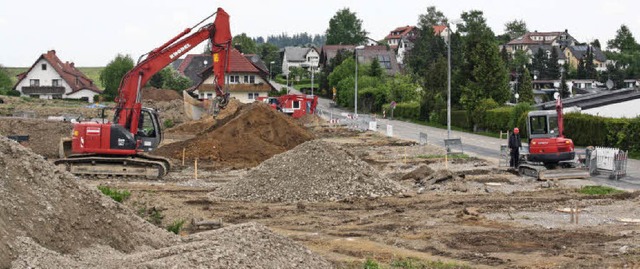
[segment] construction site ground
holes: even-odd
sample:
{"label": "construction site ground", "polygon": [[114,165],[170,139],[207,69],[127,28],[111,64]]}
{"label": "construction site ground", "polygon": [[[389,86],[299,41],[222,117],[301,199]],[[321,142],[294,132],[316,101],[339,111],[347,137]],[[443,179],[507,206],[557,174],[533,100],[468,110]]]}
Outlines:
{"label": "construction site ground", "polygon": [[[217,164],[218,158],[200,159],[196,171],[194,158],[188,158],[184,165],[175,157],[173,170],[162,180],[113,179],[79,178],[78,183],[92,188],[100,185],[131,191],[131,196],[123,202],[127,209],[157,226],[166,227],[178,220],[186,221],[182,236],[201,233],[214,227],[205,225],[195,226],[195,222],[221,223],[225,227],[237,224],[260,223],[276,233],[289,238],[327,259],[337,268],[361,268],[368,258],[387,267],[406,261],[446,263],[440,268],[615,268],[640,266],[640,192],[627,192],[605,195],[580,194],[578,190],[591,182],[583,180],[568,180],[544,182],[516,175],[504,169],[498,169],[495,163],[470,156],[447,157],[443,148],[430,145],[421,145],[369,132],[359,132],[329,125],[312,119],[305,125],[316,139],[304,144],[322,140],[320,146],[333,145],[351,159],[336,159],[325,164],[338,170],[353,166],[362,159],[373,171],[363,171],[397,183],[404,190],[387,196],[370,193],[365,197],[359,196],[310,200],[268,202],[258,199],[234,199],[220,191],[229,185],[251,176],[255,169],[265,169],[272,166],[249,167],[231,163]],[[165,143],[192,141],[197,135],[168,131]],[[13,133],[28,134],[31,128],[42,131],[32,123],[22,123],[12,119]],[[328,169],[311,165],[298,168],[311,178]],[[34,152],[53,159],[53,150],[33,148]],[[290,166],[283,165],[278,173],[289,174]],[[310,186],[301,185],[296,192],[305,193]],[[296,150],[283,145],[283,154]],[[277,180],[275,176],[263,179],[269,183]],[[322,192],[322,186],[314,186],[315,193]],[[307,153],[310,159],[316,152],[308,149]],[[312,264],[300,267],[318,268]],[[360,181],[359,176],[349,180]]]}

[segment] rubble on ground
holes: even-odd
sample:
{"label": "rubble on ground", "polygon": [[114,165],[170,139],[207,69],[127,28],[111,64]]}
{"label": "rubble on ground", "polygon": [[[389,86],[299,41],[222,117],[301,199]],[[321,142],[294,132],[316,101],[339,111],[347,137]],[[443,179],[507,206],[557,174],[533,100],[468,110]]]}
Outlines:
{"label": "rubble on ground", "polygon": [[403,192],[403,187],[394,181],[380,177],[373,167],[334,144],[320,140],[314,140],[304,143],[289,151],[274,156],[248,172],[244,178],[229,183],[213,193],[214,196],[242,200],[272,202],[305,202],[336,201],[358,198],[373,198],[394,195]]}
{"label": "rubble on ground", "polygon": [[19,135],[29,135],[29,141],[24,142],[23,145],[30,148],[36,153],[48,158],[57,158],[59,155],[58,148],[61,138],[67,137],[71,137],[71,133],[73,129],[73,125],[69,122],[49,121],[42,119],[10,118],[0,118],[0,135],[6,136]]}

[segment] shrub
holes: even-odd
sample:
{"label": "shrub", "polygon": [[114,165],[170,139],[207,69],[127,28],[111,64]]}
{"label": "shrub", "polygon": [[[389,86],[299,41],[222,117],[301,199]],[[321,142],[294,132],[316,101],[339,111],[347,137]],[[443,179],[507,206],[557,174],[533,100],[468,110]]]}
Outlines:
{"label": "shrub", "polygon": [[170,128],[174,126],[174,123],[172,119],[165,119],[164,122],[164,127],[166,128]]}
{"label": "shrub", "polygon": [[[420,104],[417,102],[406,102],[404,103],[397,103],[394,111],[393,112],[393,116],[395,117],[409,119],[418,120],[420,115]],[[384,104],[382,107],[383,110],[387,111],[387,117],[391,117],[390,104]]]}
{"label": "shrub", "polygon": [[174,233],[175,234],[179,234],[179,233],[182,229],[183,224],[184,226],[185,220],[179,219],[181,220],[175,220],[172,224],[167,227],[167,230]]}
{"label": "shrub", "polygon": [[131,194],[129,191],[125,190],[120,190],[111,188],[107,186],[98,186],[97,188],[105,195],[110,197],[114,200],[121,203],[122,202],[130,196]]}

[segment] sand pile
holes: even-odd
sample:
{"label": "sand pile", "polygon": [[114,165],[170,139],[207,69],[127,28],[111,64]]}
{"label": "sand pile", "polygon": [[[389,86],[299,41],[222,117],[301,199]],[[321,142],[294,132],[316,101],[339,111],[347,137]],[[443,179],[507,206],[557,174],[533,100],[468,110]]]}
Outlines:
{"label": "sand pile", "polygon": [[0,268],[12,267],[17,268],[193,268],[200,267],[219,268],[330,268],[331,264],[302,246],[282,236],[274,234],[260,224],[250,224],[231,226],[220,230],[184,237],[178,237],[143,220],[122,205],[102,195],[98,191],[78,185],[71,174],[59,171],[40,156],[4,137],[0,137]]}
{"label": "sand pile", "polygon": [[41,119],[2,118],[0,118],[0,135],[4,136],[17,135],[29,135],[29,141],[23,144],[30,148],[36,153],[49,158],[58,158],[58,146],[61,138],[66,137],[71,137],[71,133],[73,129],[73,125],[69,123],[53,121],[48,121]]}
{"label": "sand pile", "polygon": [[196,158],[205,163],[213,163],[218,167],[244,168],[253,167],[276,154],[289,150],[306,141],[313,139],[313,135],[288,116],[273,109],[264,103],[257,102],[241,107],[235,116],[220,126],[188,140],[174,143],[164,146],[155,151],[154,154],[180,160],[184,148],[186,152],[186,158],[190,163]]}
{"label": "sand pile", "polygon": [[211,116],[203,117],[202,119],[195,121],[189,121],[176,126],[165,131],[166,134],[184,134],[195,135],[204,133],[210,131],[219,126],[225,123],[236,116],[238,112],[242,107],[248,105],[242,103],[234,98],[230,99],[228,105],[224,109],[220,110],[219,114],[215,118]]}
{"label": "sand pile", "polygon": [[326,123],[326,121],[316,114],[307,114],[297,119],[299,120],[297,121],[306,126],[317,126]]}
{"label": "sand pile", "polygon": [[239,180],[228,183],[212,194],[215,196],[242,200],[272,202],[292,202],[305,201],[309,202],[332,201],[356,198],[368,198],[393,195],[403,192],[403,187],[394,181],[380,177],[373,167],[342,149],[331,143],[319,140],[314,140],[304,143],[291,150],[275,156],[249,171],[245,177]]}
{"label": "sand pile", "polygon": [[158,247],[170,241],[171,235],[136,217],[126,208],[101,194],[96,190],[91,190],[78,185],[71,174],[60,172],[51,164],[35,153],[2,136],[0,143],[0,268],[8,267],[11,260],[17,256],[14,240],[19,236],[28,237],[41,246],[60,253],[69,253],[96,244],[106,245],[123,252],[131,252],[137,247],[145,245]]}

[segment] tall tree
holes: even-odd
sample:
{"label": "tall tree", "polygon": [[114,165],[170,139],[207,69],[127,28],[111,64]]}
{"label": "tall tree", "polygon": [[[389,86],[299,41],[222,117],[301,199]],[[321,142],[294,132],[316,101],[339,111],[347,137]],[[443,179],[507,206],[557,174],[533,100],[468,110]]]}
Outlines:
{"label": "tall tree", "polygon": [[423,14],[420,14],[419,17],[418,27],[422,28],[431,27],[437,25],[441,25],[446,24],[448,20],[447,19],[442,12],[437,10],[435,6],[430,6],[428,7],[427,8],[427,13]]}
{"label": "tall tree", "polygon": [[566,76],[562,75],[561,77],[560,88],[560,94],[563,99],[571,96],[571,92],[567,84],[566,79],[567,79]]}
{"label": "tall tree", "polygon": [[510,95],[507,70],[500,57],[499,49],[496,45],[495,36],[487,24],[482,11],[473,10],[469,12],[463,12],[461,16],[464,22],[458,25],[459,30],[464,36],[465,65],[461,70],[461,74],[466,83],[462,94],[461,101],[465,106],[468,112],[474,111],[481,99],[491,98],[499,103],[504,103],[509,99]]}
{"label": "tall tree", "polygon": [[519,98],[518,102],[527,102],[530,104],[534,104],[533,86],[531,74],[527,68],[525,68],[522,77],[522,82],[521,86],[518,90]]}
{"label": "tall tree", "polygon": [[584,58],[583,58],[579,60],[577,68],[577,72],[576,75],[578,79],[585,79],[587,78],[587,74],[585,64]]}
{"label": "tall tree", "polygon": [[555,79],[559,78],[560,74],[560,64],[558,63],[558,59],[559,57],[557,49],[554,47],[552,47],[551,54],[546,63],[546,69],[547,79]]}
{"label": "tall tree", "polygon": [[590,43],[590,45],[596,48],[601,49],[602,49],[600,41],[597,39],[594,40],[594,41]]}
{"label": "tall tree", "polygon": [[113,100],[118,94],[118,89],[121,81],[124,75],[134,67],[134,63],[131,57],[127,55],[118,54],[100,73],[100,80],[105,88],[103,94],[107,100]]}
{"label": "tall tree", "polygon": [[596,79],[597,77],[597,73],[594,62],[594,56],[593,47],[589,46],[586,53],[585,58],[584,65],[585,63],[585,78],[590,79]]}
{"label": "tall tree", "polygon": [[623,24],[617,31],[615,38],[607,42],[608,49],[615,49],[622,53],[627,52],[633,52],[638,50],[640,46],[636,41],[631,32],[627,26]]}
{"label": "tall tree", "polygon": [[511,55],[507,52],[506,47],[507,46],[502,46],[500,53],[501,58],[506,66],[510,66],[511,60]]}
{"label": "tall tree", "polygon": [[232,40],[232,45],[242,53],[249,54],[255,54],[257,51],[257,46],[254,40],[246,35],[246,33],[242,33],[242,34],[234,36]]}
{"label": "tall tree", "polygon": [[542,48],[538,48],[538,49],[535,53],[532,59],[531,67],[533,71],[538,71],[542,79],[546,79],[550,77],[547,71],[547,67],[546,64],[548,61],[543,49]]}
{"label": "tall tree", "polygon": [[367,37],[367,32],[362,27],[362,21],[357,17],[355,12],[351,12],[347,7],[338,11],[329,21],[329,27],[326,31],[326,45],[347,44],[361,44],[365,42]]}
{"label": "tall tree", "polygon": [[372,77],[382,78],[383,76],[383,71],[379,62],[377,58],[374,58],[371,63],[368,71],[368,75]]}
{"label": "tall tree", "polygon": [[523,35],[528,32],[528,29],[526,24],[527,23],[522,20],[515,20],[505,23],[505,33],[509,36],[510,40],[514,39]]}

